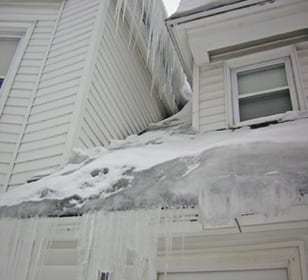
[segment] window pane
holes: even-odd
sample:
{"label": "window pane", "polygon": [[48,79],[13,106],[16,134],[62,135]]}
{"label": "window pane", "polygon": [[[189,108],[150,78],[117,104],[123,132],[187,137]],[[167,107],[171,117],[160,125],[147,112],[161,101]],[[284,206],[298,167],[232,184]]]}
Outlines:
{"label": "window pane", "polygon": [[4,78],[0,78],[0,88],[1,88],[4,81]]}
{"label": "window pane", "polygon": [[288,86],[284,62],[279,64],[273,65],[251,70],[238,73],[238,87],[239,95],[258,92],[266,90],[273,89],[281,87]]}
{"label": "window pane", "polygon": [[264,95],[260,95],[248,98],[244,98],[239,100],[240,121],[244,121],[253,119],[272,115],[280,113],[283,113],[287,111],[292,110],[292,107],[290,97],[289,90],[285,90],[273,93]]}
{"label": "window pane", "polygon": [[6,76],[8,70],[11,62],[13,58],[19,42],[19,38],[10,38],[0,37],[0,76]]}

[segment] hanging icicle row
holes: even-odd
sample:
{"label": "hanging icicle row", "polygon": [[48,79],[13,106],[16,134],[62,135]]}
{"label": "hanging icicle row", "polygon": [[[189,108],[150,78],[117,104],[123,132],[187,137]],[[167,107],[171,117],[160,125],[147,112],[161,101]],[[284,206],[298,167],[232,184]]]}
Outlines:
{"label": "hanging icicle row", "polygon": [[185,82],[182,67],[176,54],[175,49],[169,35],[164,22],[166,15],[163,5],[161,1],[145,0],[135,0],[131,1],[123,0],[117,0],[115,14],[117,25],[118,25],[122,16],[122,22],[126,16],[129,27],[129,42],[130,47],[134,49],[136,42],[141,36],[146,48],[146,64],[152,75],[152,92],[156,87],[160,98],[166,97],[168,104],[174,112],[177,111],[177,106],[180,102],[182,89]]}

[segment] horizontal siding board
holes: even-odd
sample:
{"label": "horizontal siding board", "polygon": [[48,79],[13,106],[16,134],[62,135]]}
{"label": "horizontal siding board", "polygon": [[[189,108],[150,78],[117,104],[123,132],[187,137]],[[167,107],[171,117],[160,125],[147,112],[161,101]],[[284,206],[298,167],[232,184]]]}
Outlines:
{"label": "horizontal siding board", "polygon": [[12,124],[19,125],[23,122],[24,118],[24,116],[15,115],[11,114],[3,114],[1,117],[1,123]]}
{"label": "horizontal siding board", "polygon": [[40,87],[37,93],[36,97],[46,96],[52,94],[61,92],[67,89],[69,89],[73,87],[76,88],[79,84],[79,77],[75,78],[75,79],[64,82],[61,84],[55,84],[47,88],[41,89]]}
{"label": "horizontal siding board", "polygon": [[16,143],[17,139],[19,134],[17,134],[6,132],[8,131],[2,132],[0,130],[0,137],[1,141],[11,143]]}
{"label": "horizontal siding board", "polygon": [[53,156],[56,155],[61,155],[63,152],[64,147],[63,143],[57,145],[45,147],[46,148],[38,149],[34,150],[25,152],[19,152],[16,159],[16,163],[26,162],[40,159]]}
{"label": "horizontal siding board", "polygon": [[64,106],[73,104],[75,100],[75,95],[70,95],[72,96],[66,96],[66,97],[59,100],[54,100],[50,102],[36,105],[32,107],[32,110],[31,114],[34,115],[42,113],[46,113],[46,112],[54,110]]}
{"label": "horizontal siding board", "polygon": [[1,151],[0,152],[0,163],[10,163],[11,159],[13,154],[9,152]]}
{"label": "horizontal siding board", "polygon": [[76,87],[71,87],[73,88],[68,88],[61,90],[63,91],[58,91],[48,94],[37,96],[34,101],[34,104],[32,105],[36,106],[50,103],[55,101],[60,100],[63,98],[71,97],[77,94],[77,90]]}
{"label": "horizontal siding board", "polygon": [[1,140],[0,143],[0,151],[4,152],[8,152],[10,153],[14,152],[14,151],[16,144],[14,143],[6,142]]}
{"label": "horizontal siding board", "polygon": [[55,118],[48,120],[48,122],[45,121],[45,120],[38,122],[28,124],[25,133],[31,133],[43,130],[61,125],[70,123],[71,115],[72,114],[68,114],[57,117],[53,117]]}
{"label": "horizontal siding board", "polygon": [[38,131],[39,132],[28,133],[24,135],[23,143],[31,142],[36,141],[42,140],[57,136],[67,133],[69,126],[68,124],[62,124],[64,125],[60,125],[53,128],[48,128],[44,130]]}
{"label": "horizontal siding board", "polygon": [[86,50],[84,49],[75,49],[73,48],[69,51],[71,52],[61,54],[56,57],[50,58],[47,60],[46,65],[47,66],[54,64],[56,64],[60,63],[65,60],[71,59],[75,59],[77,60],[81,58],[79,57],[85,58]]}
{"label": "horizontal siding board", "polygon": [[74,105],[75,104],[66,104],[68,105],[64,105],[61,107],[51,110],[35,114],[31,114],[31,115],[28,122],[29,124],[44,121],[52,120],[57,117],[63,116],[71,113],[73,109]]}
{"label": "horizontal siding board", "polygon": [[75,71],[70,73],[66,73],[66,74],[61,76],[61,75],[52,79],[46,80],[41,81],[40,86],[39,88],[42,89],[47,88],[53,86],[58,83],[59,84],[61,84],[81,77],[82,72],[81,69],[79,69]]}
{"label": "horizontal siding board", "polygon": [[225,128],[225,122],[215,122],[217,123],[205,124],[206,125],[202,124],[200,127],[200,131],[203,132],[209,131],[220,130]]}
{"label": "horizontal siding board", "polygon": [[0,131],[3,132],[17,134],[19,133],[21,125],[12,124],[2,123],[0,121]]}
{"label": "horizontal siding board", "polygon": [[51,137],[46,139],[40,139],[40,140],[23,143],[23,144],[19,151],[21,152],[25,152],[32,151],[37,149],[48,148],[46,147],[62,144],[64,144],[66,139],[66,135],[65,133],[60,135]]}
{"label": "horizontal siding board", "polygon": [[79,64],[85,60],[85,53],[82,53],[84,54],[79,56],[67,58],[63,60],[56,63],[48,64],[46,66],[44,70],[44,73],[49,73],[51,72],[60,70],[64,68],[65,67],[69,67],[72,65]]}
{"label": "horizontal siding board", "polygon": [[9,164],[7,163],[0,163],[0,173],[5,174],[8,170],[9,168]]}
{"label": "horizontal siding board", "polygon": [[223,106],[214,107],[201,110],[200,113],[200,117],[204,117],[213,116],[219,114],[223,114],[225,113],[225,109],[224,106],[225,108],[224,104]]}
{"label": "horizontal siding board", "polygon": [[[45,72],[41,79],[42,83],[44,81],[50,80],[57,79],[62,76],[65,75],[69,76],[71,73],[75,73],[76,71],[79,73],[80,73],[82,68],[83,68],[83,61],[78,62],[80,63],[76,63],[69,65],[68,65],[63,69],[58,69],[55,71],[53,71]],[[78,74],[74,76],[76,77],[77,76],[78,78],[79,74]]]}
{"label": "horizontal siding board", "polygon": [[28,105],[29,101],[29,98],[25,98],[10,96],[7,100],[6,104],[12,106],[19,106],[23,107]]}
{"label": "horizontal siding board", "polygon": [[8,95],[12,98],[30,98],[31,96],[32,91],[31,90],[17,89],[12,88],[10,92],[10,95]]}
{"label": "horizontal siding board", "polygon": [[200,124],[203,125],[211,124],[216,123],[224,123],[225,119],[224,115],[222,114],[216,114],[214,115],[203,117],[200,118]]}
{"label": "horizontal siding board", "polygon": [[27,107],[25,105],[24,107],[18,106],[12,106],[8,105],[4,107],[3,114],[10,114],[24,116],[26,112]]}
{"label": "horizontal siding board", "polygon": [[225,98],[223,97],[219,97],[221,98],[216,98],[211,100],[201,101],[200,104],[200,108],[201,110],[204,109],[220,106],[225,106]]}
{"label": "horizontal siding board", "polygon": [[60,155],[55,155],[51,157],[45,158],[40,158],[40,160],[36,160],[19,163],[16,163],[14,167],[12,176],[14,176],[14,173],[18,173],[31,171],[36,172],[38,169],[49,168],[58,164],[60,164],[62,158],[62,154],[58,154]]}

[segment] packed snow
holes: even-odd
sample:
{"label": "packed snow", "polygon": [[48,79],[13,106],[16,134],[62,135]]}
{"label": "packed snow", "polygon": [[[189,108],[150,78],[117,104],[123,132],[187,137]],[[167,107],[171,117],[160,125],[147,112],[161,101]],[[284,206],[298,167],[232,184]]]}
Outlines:
{"label": "packed snow", "polygon": [[189,102],[180,113],[157,124],[151,125],[146,133],[139,135],[133,135],[124,140],[115,140],[106,148],[100,147],[88,151],[76,150],[71,157],[69,164],[59,171],[36,182],[30,183],[0,195],[0,216],[66,215],[79,214],[94,210],[123,210],[141,208],[195,206],[199,205],[201,213],[207,223],[220,224],[241,214],[252,213],[261,213],[267,215],[277,215],[292,205],[304,203],[303,194],[307,192],[308,182],[308,112],[287,112],[279,123],[256,129],[245,127],[240,129],[219,131],[197,134],[191,128],[191,105]]}

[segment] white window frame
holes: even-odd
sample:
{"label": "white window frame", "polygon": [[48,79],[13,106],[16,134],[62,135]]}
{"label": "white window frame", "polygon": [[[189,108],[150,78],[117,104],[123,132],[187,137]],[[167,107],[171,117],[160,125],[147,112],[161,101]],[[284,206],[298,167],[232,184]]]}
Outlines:
{"label": "white window frame", "polygon": [[277,114],[240,122],[237,82],[237,73],[248,70],[256,69],[260,67],[278,64],[279,63],[284,63],[287,76],[288,85],[290,94],[290,98],[292,106],[292,110],[304,110],[306,107],[303,92],[303,84],[301,74],[299,69],[297,56],[296,47],[291,46],[279,48],[235,58],[225,61],[225,85],[226,105],[227,109],[226,111],[228,123],[228,127],[238,127],[251,125],[278,120],[284,114]]}
{"label": "white window frame", "polygon": [[170,254],[167,256],[159,256],[157,264],[157,274],[174,273],[212,272],[233,271],[261,270],[278,269],[284,269],[287,271],[289,280],[302,280],[306,279],[306,274],[304,254],[304,245],[302,241],[289,241],[291,242],[273,243],[258,245],[252,245],[233,247],[208,248],[202,251],[198,250],[194,253],[190,252],[186,254]]}
{"label": "white window frame", "polygon": [[3,38],[18,38],[19,40],[17,47],[15,51],[15,53],[12,58],[11,61],[9,68],[5,76],[0,76],[0,78],[4,80],[2,85],[0,89],[0,96],[2,91],[2,90],[5,86],[7,78],[8,77],[9,77],[11,71],[10,70],[14,64],[15,58],[21,42],[23,35],[24,34],[15,35],[11,33],[1,32],[0,33],[0,39]]}
{"label": "white window frame", "polygon": [[0,36],[5,37],[19,37],[20,39],[19,43],[12,61],[6,76],[5,77],[2,87],[0,89],[0,117],[4,107],[15,78],[19,66],[21,62],[27,46],[30,39],[32,35],[34,28],[36,24],[36,21],[30,22],[12,22],[8,21],[2,22],[0,20]]}

